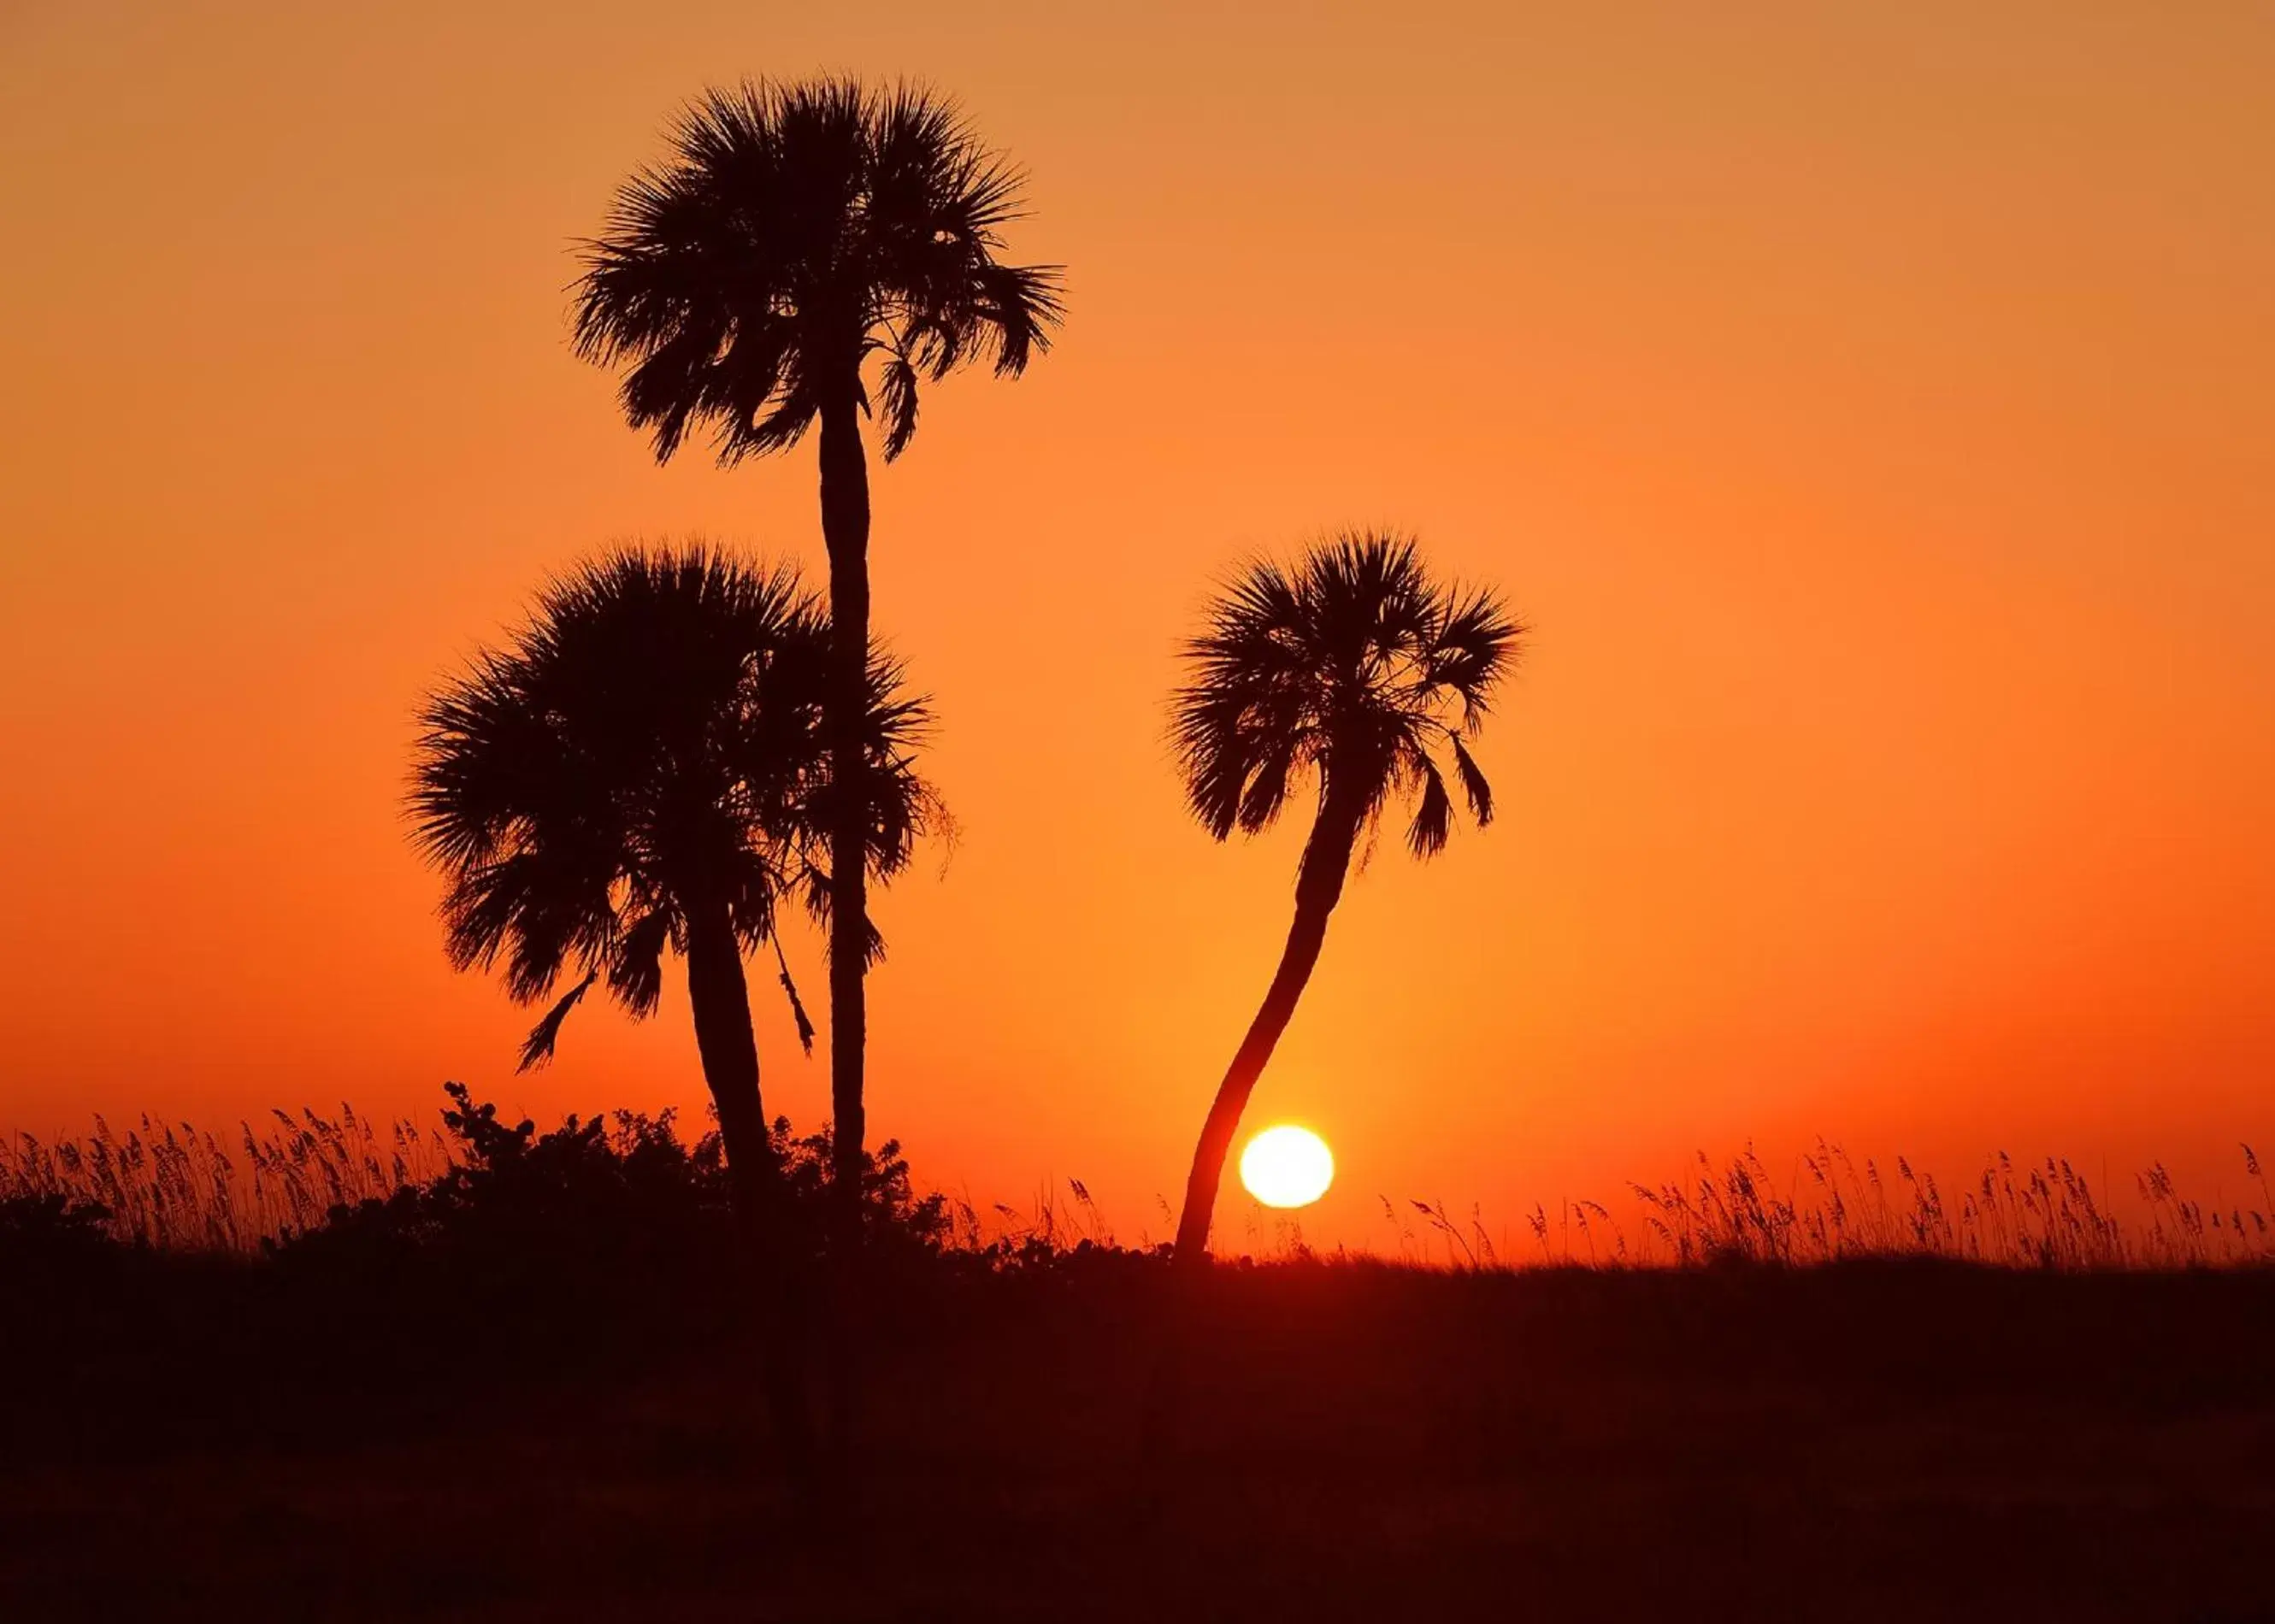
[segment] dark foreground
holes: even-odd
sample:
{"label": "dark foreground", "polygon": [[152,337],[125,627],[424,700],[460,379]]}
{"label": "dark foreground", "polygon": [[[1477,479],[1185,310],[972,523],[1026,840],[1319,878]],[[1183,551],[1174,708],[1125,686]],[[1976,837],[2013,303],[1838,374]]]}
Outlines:
{"label": "dark foreground", "polygon": [[744,1331],[685,1294],[612,1275],[568,1293],[501,1281],[490,1304],[283,1280],[275,1267],[192,1269],[134,1260],[15,1285],[9,1306],[0,1514],[0,1618],[529,1620],[1363,1619],[2275,1620],[2275,1273],[2068,1277],[1917,1265],[1475,1277],[1319,1265],[1221,1272],[1199,1332],[1178,1460],[1150,1477],[1136,1458],[1136,1420],[1163,1282],[1151,1262],[1093,1255],[994,1275],[940,1268],[892,1285],[872,1333],[858,1530],[821,1533],[790,1504],[769,1456]]}

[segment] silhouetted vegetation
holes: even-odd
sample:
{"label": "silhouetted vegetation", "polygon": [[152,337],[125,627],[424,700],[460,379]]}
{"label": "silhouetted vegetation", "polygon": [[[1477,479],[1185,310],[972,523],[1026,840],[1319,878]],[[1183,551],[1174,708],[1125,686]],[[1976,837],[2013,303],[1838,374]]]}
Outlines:
{"label": "silhouetted vegetation", "polygon": [[[749,1296],[716,1288],[739,1247],[718,1138],[635,1113],[576,1117],[541,1132],[453,1089],[438,1146],[449,1166],[244,1253],[139,1243],[68,1181],[97,1163],[17,1150],[0,1190],[0,1617],[326,1616],[1243,1619],[1497,1616],[1513,1595],[1554,1616],[1794,1617],[1796,1594],[1842,1618],[2053,1615],[2081,1620],[2256,1616],[2275,1431],[2275,1268],[2110,1269],[2024,1244],[2006,1270],[1943,1260],[1929,1212],[1987,1237],[2007,1225],[1896,1173],[1885,1216],[1841,1175],[1854,1256],[1814,1266],[1810,1224],[1752,1161],[1648,1202],[1694,1267],[1641,1269],[1598,1228],[1603,1267],[1566,1266],[1565,1223],[1546,1214],[1547,1261],[1418,1268],[1345,1255],[1233,1261],[1170,1292],[1161,1250],[1118,1247],[1082,1190],[998,1223],[917,1187],[894,1146],[881,1146],[863,1182],[874,1277],[855,1329],[873,1351],[858,1527],[820,1540],[791,1506],[751,1370],[762,1335]],[[1185,1371],[1186,1441],[1174,1494],[1146,1470],[1131,1434],[1156,1331],[1173,1301],[1212,1356]],[[829,1216],[831,1140],[773,1128],[800,1248],[820,1245]],[[345,1113],[314,1130],[300,1167],[392,1140]],[[2061,1181],[2016,1172],[1999,1204],[2060,1216]],[[154,1163],[112,1143],[106,1187],[128,1193]],[[1417,1257],[1443,1236],[1410,1204]],[[844,1539],[858,1542],[859,1585],[844,1584]]]}
{"label": "silhouetted vegetation", "polygon": [[1352,862],[1396,800],[1415,797],[1406,844],[1417,858],[1435,855],[1448,840],[1455,806],[1439,757],[1446,757],[1480,827],[1493,816],[1491,788],[1466,746],[1485,721],[1494,691],[1515,661],[1520,629],[1493,593],[1440,585],[1410,539],[1353,533],[1316,547],[1290,567],[1261,559],[1243,569],[1208,610],[1206,628],[1184,650],[1191,680],[1174,696],[1172,733],[1191,809],[1215,839],[1266,829],[1307,781],[1316,787],[1317,809],[1297,873],[1294,921],[1272,983],[1216,1093],[1196,1148],[1179,1221],[1176,1250],[1189,1266],[1204,1261],[1223,1167],[1244,1108],[1314,969]]}
{"label": "silhouetted vegetation", "polygon": [[1699,1152],[1697,1173],[1686,1181],[1629,1185],[1626,1220],[1594,1198],[1537,1205],[1526,1215],[1522,1242],[1495,1237],[1476,1213],[1457,1220],[1440,1202],[1383,1203],[1386,1219],[1399,1233],[1398,1258],[1458,1269],[1493,1269],[1529,1263],[1586,1267],[1815,1266],[1849,1262],[1952,1262],[2019,1270],[2075,1271],[2164,1270],[2275,1264],[2275,1202],[2253,1148],[2241,1146],[2243,1175],[2257,1184],[2259,1200],[2209,1205],[2183,1193],[2161,1164],[2135,1175],[2130,1219],[2066,1158],[2018,1164],[2005,1152],[1947,1193],[1935,1175],[1898,1155],[1886,1173],[1874,1158],[1856,1162],[1841,1146],[1822,1141],[1802,1156],[1784,1185],[1751,1148],[1719,1167]]}
{"label": "silhouetted vegetation", "polygon": [[[831,78],[712,89],[687,107],[669,133],[668,157],[623,185],[601,235],[586,247],[574,324],[575,348],[590,361],[623,370],[620,398],[629,424],[651,433],[658,461],[669,461],[692,426],[710,428],[722,465],[790,448],[819,424],[821,520],[829,565],[829,617],[839,638],[823,709],[824,736],[842,783],[858,776],[871,623],[868,562],[871,516],[863,419],[877,417],[888,462],[903,451],[916,432],[919,389],[974,362],[1015,378],[1044,350],[1061,315],[1056,268],[1006,264],[1002,232],[1022,213],[1020,174],[981,142],[950,102],[911,84],[873,93],[853,79]],[[866,903],[868,816],[858,801],[840,799],[828,827],[833,1117],[846,1199],[852,1199],[865,1140],[864,979],[873,952]]]}
{"label": "silhouetted vegetation", "polygon": [[[184,1318],[201,1323],[175,1350],[193,1366],[231,1354],[274,1371],[295,1347],[311,1369],[407,1363],[436,1372],[470,1359],[535,1359],[554,1371],[581,1369],[592,1359],[639,1358],[650,1335],[696,1348],[737,1327],[770,1342],[783,1301],[744,1291],[750,1255],[719,1133],[684,1138],[671,1113],[572,1116],[546,1133],[527,1120],[511,1123],[454,1083],[441,1133],[425,1140],[431,1173],[379,1193],[343,1176],[348,1192],[312,1223],[286,1223],[246,1248],[233,1158],[211,1137],[178,1130],[155,1156],[138,1134],[51,1147],[25,1139],[0,1167],[0,1283],[42,1334],[31,1362],[49,1377],[127,1357],[149,1341],[147,1310],[181,1337]],[[861,1204],[869,1251],[889,1279],[943,1254],[955,1225],[944,1196],[916,1194],[897,1145],[888,1142],[865,1163]],[[833,1166],[828,1133],[797,1137],[780,1120],[768,1131],[781,1183],[776,1253],[791,1264],[820,1252]],[[345,1109],[338,1119],[287,1118],[265,1139],[246,1131],[242,1156],[257,1168],[372,1169],[373,1129]],[[180,1210],[203,1205],[210,1214],[200,1222]],[[505,1367],[467,1380],[509,1379]]]}
{"label": "silhouetted vegetation", "polygon": [[28,1134],[0,1144],[0,1200],[62,1201],[73,1207],[101,1211],[102,1232],[123,1243],[181,1251],[255,1253],[272,1240],[320,1225],[335,1208],[384,1197],[447,1172],[452,1159],[445,1134],[406,1119],[377,1125],[344,1104],[331,1119],[305,1108],[298,1116],[274,1110],[259,1128],[241,1122],[233,1137],[144,1117],[120,1134],[100,1114],[86,1137],[48,1143]]}
{"label": "silhouetted vegetation", "polygon": [[[863,812],[862,864],[881,878],[899,871],[938,809],[910,761],[928,719],[923,702],[903,692],[901,668],[873,649],[864,669],[858,759],[847,789],[821,736],[833,649],[829,619],[790,567],[758,568],[699,546],[683,550],[620,550],[556,580],[541,592],[534,621],[508,650],[485,652],[424,707],[410,800],[418,844],[450,880],[443,907],[448,951],[459,969],[503,967],[508,991],[525,1002],[547,995],[572,963],[586,974],[535,1027],[523,1050],[524,1068],[550,1057],[571,1009],[596,982],[636,1018],[656,1008],[668,950],[685,956],[699,1051],[730,1158],[761,1185],[772,1176],[742,958],[775,941],[778,910],[787,903],[830,917],[826,827],[846,799]],[[780,978],[805,1036],[812,1031],[786,967]]]}
{"label": "silhouetted vegetation", "polygon": [[[443,906],[448,950],[459,969],[503,966],[508,991],[525,1001],[546,996],[572,963],[584,976],[540,1021],[523,1048],[525,1068],[550,1055],[570,1012],[596,983],[637,1017],[658,1006],[668,949],[684,956],[696,1038],[744,1235],[744,1265],[721,1273],[775,1301],[763,1323],[781,1329],[797,1318],[784,1167],[767,1129],[743,959],[771,941],[803,1038],[812,1031],[775,937],[778,910],[798,901],[828,921],[835,895],[828,864],[842,855],[882,879],[900,870],[938,809],[910,761],[927,717],[921,701],[903,694],[900,668],[872,649],[862,665],[851,757],[824,744],[836,658],[831,622],[790,568],[758,569],[699,546],[681,551],[621,550],[553,582],[540,594],[535,619],[508,650],[486,652],[425,706],[411,799],[418,843],[450,880]],[[808,1431],[796,1351],[771,1343],[767,1381],[788,1437]],[[832,835],[843,804],[854,807],[861,838],[848,849]],[[865,951],[881,947],[863,921]]]}
{"label": "silhouetted vegetation", "polygon": [[[1780,1179],[1751,1149],[1718,1164],[1701,1152],[1689,1179],[1629,1185],[1624,1195],[1538,1205],[1512,1220],[1426,1199],[1382,1196],[1379,1241],[1358,1257],[1402,1265],[1485,1273],[1550,1267],[1679,1269],[1741,1264],[1803,1267],[1845,1262],[1956,1262],[2011,1270],[2154,1271],[2275,1263],[2275,1192],[2253,1147],[2239,1146],[2238,1173],[2255,1197],[2216,1205],[2188,1193],[2160,1164],[2129,1174],[2117,1191],[2099,1190],[2066,1158],[2020,1162],[2002,1152],[1968,1179],[1947,1183],[1900,1154],[1886,1163],[1822,1140]],[[121,1135],[102,1121],[79,1140],[0,1142],[0,1234],[33,1247],[72,1238],[172,1254],[270,1255],[336,1228],[393,1225],[480,1202],[482,1190],[563,1186],[540,1205],[556,1215],[576,1209],[570,1168],[607,1169],[601,1183],[619,1190],[608,1221],[671,1227],[691,1205],[723,1222],[726,1176],[715,1129],[687,1142],[674,1114],[576,1117],[541,1137],[529,1122],[507,1128],[455,1084],[439,1130],[408,1119],[377,1125],[344,1104],[334,1116],[274,1112],[265,1130],[243,1123],[233,1137],[147,1120]],[[889,1250],[924,1250],[994,1269],[1043,1263],[1076,1251],[1159,1258],[1165,1250],[1143,1233],[1127,1243],[1082,1181],[1036,1193],[1024,1207],[974,1205],[949,1192],[917,1193],[894,1143],[865,1164],[871,1230]],[[800,1246],[811,1246],[828,1166],[826,1133],[797,1136],[778,1118],[769,1134],[790,1189]],[[1313,1258],[1297,1218],[1258,1211],[1243,1239],[1246,1258],[1281,1264]],[[673,1170],[665,1180],[631,1171],[638,1167]]]}

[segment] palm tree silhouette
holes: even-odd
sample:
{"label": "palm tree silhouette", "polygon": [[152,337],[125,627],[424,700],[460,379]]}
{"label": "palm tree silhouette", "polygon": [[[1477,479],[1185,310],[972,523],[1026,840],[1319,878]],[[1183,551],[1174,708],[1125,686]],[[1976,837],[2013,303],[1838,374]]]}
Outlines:
{"label": "palm tree silhouette", "polygon": [[1410,539],[1349,533],[1315,548],[1289,569],[1266,560],[1248,565],[1208,608],[1206,629],[1183,649],[1192,677],[1172,699],[1172,734],[1191,809],[1217,840],[1273,824],[1298,782],[1317,780],[1318,808],[1298,871],[1294,921],[1275,976],[1217,1092],[1195,1152],[1174,1252],[1183,1267],[1202,1263],[1224,1163],[1245,1106],[1312,971],[1358,842],[1394,799],[1419,791],[1406,843],[1418,858],[1435,855],[1448,839],[1454,804],[1435,752],[1444,748],[1478,824],[1491,822],[1493,793],[1465,744],[1482,726],[1493,690],[1515,663],[1521,631],[1494,593],[1435,583]]}
{"label": "palm tree silhouette", "polygon": [[[651,431],[658,460],[669,460],[692,425],[707,426],[722,465],[790,447],[819,421],[821,517],[829,563],[831,619],[843,638],[824,711],[825,740],[842,762],[858,757],[870,610],[867,559],[870,512],[861,419],[877,415],[887,461],[903,450],[916,428],[918,388],[973,361],[990,361],[998,375],[1020,374],[1060,318],[1057,269],[1001,263],[1001,229],[1020,215],[1021,176],[980,142],[953,105],[918,87],[874,93],[847,79],[714,88],[690,105],[669,133],[668,157],[623,185],[601,237],[586,245],[573,338],[580,356],[623,370],[620,399],[631,425]],[[864,1140],[865,973],[868,938],[864,864],[846,858],[865,839],[865,813],[847,801],[828,831],[832,850],[830,985],[835,1181],[849,1238],[855,1235]]]}
{"label": "palm tree silhouette", "polygon": [[[829,622],[791,567],[756,568],[697,544],[684,550],[618,550],[552,582],[540,593],[535,616],[507,651],[486,651],[423,706],[409,798],[415,842],[450,882],[442,907],[448,954],[459,969],[503,967],[508,992],[525,1003],[549,993],[573,964],[584,976],[535,1026],[522,1051],[525,1068],[550,1056],[568,1012],[596,982],[637,1018],[657,1008],[667,949],[684,955],[699,1056],[717,1113],[737,1210],[763,1249],[780,1175],[762,1100],[743,956],[772,938],[782,903],[799,899],[825,915],[830,893],[820,830],[843,800],[820,721],[834,678]],[[873,650],[865,666],[859,767],[866,870],[886,878],[903,866],[939,808],[910,760],[929,719],[923,700],[903,695],[901,668]],[[782,978],[804,1037],[811,1033],[785,968]]]}

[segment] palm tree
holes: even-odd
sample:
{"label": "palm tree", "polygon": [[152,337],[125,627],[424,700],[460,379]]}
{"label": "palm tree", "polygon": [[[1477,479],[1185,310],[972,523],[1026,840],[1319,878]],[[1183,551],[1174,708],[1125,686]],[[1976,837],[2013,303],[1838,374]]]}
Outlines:
{"label": "palm tree", "polygon": [[[819,422],[821,519],[830,567],[830,615],[840,638],[833,684],[824,702],[825,742],[842,765],[858,759],[870,611],[867,554],[871,517],[861,419],[876,415],[887,461],[903,450],[916,428],[918,387],[977,360],[1014,377],[1043,349],[1061,313],[1056,268],[1003,264],[1001,230],[1021,215],[1021,176],[980,141],[953,105],[917,87],[874,93],[847,79],[714,88],[690,105],[669,132],[668,156],[622,186],[601,237],[586,245],[574,320],[574,348],[588,360],[622,369],[621,404],[631,426],[650,431],[659,462],[672,457],[692,425],[707,427],[722,465],[789,448]],[[834,1175],[848,1238],[856,1235],[864,1140],[865,977],[869,939],[865,864],[855,860],[869,817],[847,800],[828,830]]]}
{"label": "palm tree", "polygon": [[[583,976],[537,1024],[522,1052],[525,1067],[550,1056],[568,1012],[598,982],[635,1018],[657,1008],[667,949],[684,955],[699,1056],[717,1114],[737,1212],[764,1250],[780,1177],[765,1113],[743,958],[772,938],[784,898],[827,903],[820,827],[838,804],[834,758],[822,748],[820,718],[835,675],[829,622],[791,567],[754,568],[699,545],[679,551],[616,550],[543,588],[533,619],[507,651],[486,651],[423,706],[409,800],[415,842],[450,881],[443,905],[447,952],[459,969],[503,967],[508,992],[525,1003],[546,996],[573,965]],[[873,650],[865,666],[859,767],[867,818],[865,868],[883,878],[903,867],[938,808],[910,760],[928,720],[924,701],[902,695],[900,667]],[[785,969],[782,978],[805,1036],[809,1030]]]}
{"label": "palm tree", "polygon": [[1218,1091],[1195,1152],[1174,1251],[1180,1266],[1203,1262],[1221,1172],[1245,1106],[1311,973],[1359,842],[1394,802],[1419,791],[1406,843],[1417,858],[1435,855],[1447,841],[1454,807],[1437,752],[1445,751],[1477,823],[1491,822],[1493,793],[1464,743],[1479,731],[1495,687],[1515,663],[1522,630],[1493,592],[1439,585],[1409,539],[1350,533],[1317,547],[1289,568],[1265,560],[1246,567],[1208,608],[1206,630],[1184,648],[1191,679],[1174,695],[1172,733],[1191,809],[1217,840],[1272,825],[1301,781],[1317,781],[1317,811],[1297,873],[1295,918],[1275,976]]}

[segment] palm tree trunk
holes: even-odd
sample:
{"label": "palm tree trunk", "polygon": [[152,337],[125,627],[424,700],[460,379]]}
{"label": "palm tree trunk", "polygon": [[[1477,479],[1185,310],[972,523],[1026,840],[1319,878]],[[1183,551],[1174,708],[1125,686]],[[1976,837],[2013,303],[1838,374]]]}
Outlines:
{"label": "palm tree trunk", "polygon": [[868,810],[865,795],[843,791],[865,781],[860,736],[865,706],[870,609],[866,551],[870,528],[869,493],[857,403],[848,395],[822,409],[820,431],[821,517],[829,563],[833,670],[824,729],[836,795],[830,825],[830,983],[834,1180],[841,1241],[858,1241],[865,1135],[865,977],[868,932],[865,908],[865,856]]}
{"label": "palm tree trunk", "polygon": [[686,936],[690,994],[700,1058],[719,1116],[737,1226],[755,1278],[764,1386],[776,1435],[795,1478],[810,1478],[813,1456],[812,1429],[795,1348],[797,1329],[789,1262],[784,1245],[784,1186],[762,1105],[756,1046],[740,952],[726,908],[722,904],[691,916]]}
{"label": "palm tree trunk", "polygon": [[865,858],[869,818],[861,738],[866,705],[870,607],[866,551],[870,527],[870,505],[857,394],[849,391],[822,407],[820,429],[821,517],[830,567],[833,670],[823,722],[835,793],[831,820],[829,969],[833,1144],[829,1204],[832,1264],[825,1330],[826,1424],[835,1493],[848,1491],[858,1386],[851,1326],[856,1318],[856,1276],[862,1238],[862,1183],[865,1168],[865,975],[869,933],[866,916]]}
{"label": "palm tree trunk", "polygon": [[1363,810],[1323,788],[1320,807],[1299,869],[1295,917],[1279,965],[1262,1003],[1221,1084],[1197,1146],[1180,1219],[1173,1258],[1180,1272],[1196,1271],[1207,1262],[1206,1244],[1225,1162],[1251,1093],[1289,1021],[1319,955],[1329,917],[1339,900],[1363,818]]}
{"label": "palm tree trunk", "polygon": [[737,1206],[764,1210],[778,1174],[761,1099],[757,1050],[740,953],[726,910],[722,906],[690,918],[687,939],[690,995],[701,1062],[718,1114]]}

